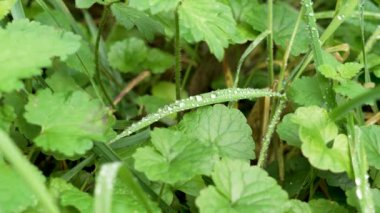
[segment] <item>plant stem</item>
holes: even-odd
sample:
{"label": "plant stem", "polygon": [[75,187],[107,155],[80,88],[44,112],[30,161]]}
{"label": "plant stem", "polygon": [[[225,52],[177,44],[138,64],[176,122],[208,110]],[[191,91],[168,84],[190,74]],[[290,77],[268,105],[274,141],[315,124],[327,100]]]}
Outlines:
{"label": "plant stem", "polygon": [[101,79],[101,75],[99,58],[99,54],[100,48],[99,50],[100,45],[101,35],[105,25],[107,21],[107,18],[110,12],[110,10],[109,6],[105,6],[103,11],[99,26],[98,31],[97,37],[96,38],[94,54],[95,62],[96,78],[104,95],[104,96],[109,104],[113,107],[111,108],[115,108],[115,106],[111,98],[108,94],[103,83]]}
{"label": "plant stem", "polygon": [[21,152],[5,132],[0,129],[0,151],[6,159],[13,167],[14,169],[20,176],[28,185],[38,198],[43,206],[47,212],[56,213],[60,212],[53,199],[49,193],[47,188],[37,175],[36,172],[37,170],[32,166]]}
{"label": "plant stem", "polygon": [[175,75],[176,95],[176,100],[180,100],[181,98],[181,52],[180,35],[179,18],[178,9],[180,5],[180,2],[174,12],[175,22],[175,33],[174,44],[175,64]]}
{"label": "plant stem", "polygon": [[254,41],[251,42],[251,43],[244,52],[240,58],[238,63],[237,70],[235,75],[235,79],[234,83],[233,88],[237,88],[238,86],[241,69],[242,66],[244,62],[249,55],[261,42],[265,38],[270,35],[270,30],[266,29],[268,30],[263,31],[260,35],[256,37]]}
{"label": "plant stem", "polygon": [[293,44],[301,22],[302,18],[304,14],[304,7],[302,6],[300,10],[290,39],[286,50],[284,55],[283,60],[282,67],[280,72],[279,77],[277,88],[277,91],[280,91],[282,88],[286,70],[287,69],[288,61]]}
{"label": "plant stem", "polygon": [[247,88],[243,89],[239,88],[232,88],[228,89],[219,90],[191,97],[177,101],[164,107],[160,109],[155,113],[150,114],[145,117],[141,120],[133,124],[127,128],[121,133],[109,142],[112,143],[135,132],[140,130],[161,119],[171,114],[203,106],[219,103],[225,102],[236,101],[242,99],[251,99],[265,96],[274,97],[283,97],[281,93],[273,92],[268,89],[255,89]]}
{"label": "plant stem", "polygon": [[285,101],[282,97],[273,115],[269,125],[268,126],[267,131],[262,141],[262,147],[261,147],[259,159],[257,165],[260,167],[264,167],[265,165],[265,161],[267,156],[271,138],[275,130],[276,126],[280,119],[281,115],[282,112],[285,106]]}
{"label": "plant stem", "polygon": [[364,27],[365,23],[364,16],[364,10],[365,0],[361,0],[359,8],[360,8],[360,21],[361,37],[362,55],[364,66],[364,70],[365,82],[367,83],[371,82],[370,74],[369,71],[367,61],[366,51],[365,44],[365,31]]}
{"label": "plant stem", "polygon": [[17,0],[11,10],[11,13],[14,20],[18,19],[22,19],[26,18],[25,15],[21,0]]}
{"label": "plant stem", "polygon": [[273,53],[273,0],[268,0],[268,6],[267,4],[268,10],[267,22],[269,33],[267,40],[268,46],[268,63],[269,81],[269,85],[271,88],[271,84],[272,86],[274,80],[274,76]]}

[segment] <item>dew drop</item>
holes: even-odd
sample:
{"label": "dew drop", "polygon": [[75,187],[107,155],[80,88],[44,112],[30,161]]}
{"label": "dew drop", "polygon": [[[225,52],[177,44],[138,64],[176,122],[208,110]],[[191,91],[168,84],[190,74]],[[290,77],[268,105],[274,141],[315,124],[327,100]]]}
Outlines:
{"label": "dew drop", "polygon": [[358,177],[357,179],[356,177],[355,182],[357,186],[361,185],[361,181]]}
{"label": "dew drop", "polygon": [[200,102],[201,101],[204,99],[200,96],[196,96],[195,99],[196,97],[196,101]]}
{"label": "dew drop", "polygon": [[344,21],[345,16],[343,15],[339,15],[337,16],[338,20],[342,21],[343,19]]}
{"label": "dew drop", "polygon": [[361,200],[363,197],[361,190],[358,188],[356,190],[356,194],[358,199]]}
{"label": "dew drop", "polygon": [[211,98],[214,99],[217,97],[215,94],[211,94]]}

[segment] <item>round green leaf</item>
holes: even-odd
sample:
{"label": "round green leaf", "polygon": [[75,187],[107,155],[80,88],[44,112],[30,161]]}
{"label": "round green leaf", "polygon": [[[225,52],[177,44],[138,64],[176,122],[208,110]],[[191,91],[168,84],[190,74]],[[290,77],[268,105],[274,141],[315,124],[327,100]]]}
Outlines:
{"label": "round green leaf", "polygon": [[149,179],[155,181],[161,181],[166,183],[173,184],[182,181],[187,181],[197,175],[204,174],[210,174],[215,157],[211,148],[197,141],[188,137],[181,132],[167,129],[155,129],[151,132],[152,142],[154,147],[147,146],[142,148],[139,148],[133,156],[135,160],[135,168],[139,171],[144,172]]}
{"label": "round green leaf", "polygon": [[22,88],[23,85],[20,79],[22,79],[41,74],[40,68],[50,66],[52,57],[59,57],[64,61],[67,57],[67,56],[76,52],[80,46],[80,37],[69,32],[65,32],[56,28],[42,25],[37,22],[23,19],[21,20],[16,20],[7,25],[6,29],[0,28],[0,40],[2,44],[0,51],[0,83],[0,92],[9,92],[13,90]]}
{"label": "round green leaf", "polygon": [[252,136],[252,131],[248,124],[244,115],[238,109],[231,109],[223,105],[218,104],[211,107],[207,107],[199,109],[195,112],[186,114],[180,124],[180,129],[190,136],[196,138],[201,142],[207,146],[211,145],[220,157],[226,157],[249,160],[255,158],[254,151],[254,142]]}
{"label": "round green leaf", "polygon": [[[338,134],[338,129],[334,122],[330,120],[326,111],[327,110],[314,106],[308,107],[301,107],[297,109],[293,118],[293,122],[299,124],[299,135],[302,142],[301,151],[309,160],[312,165],[319,169],[326,170],[330,170],[334,172],[339,172],[350,171],[350,164],[347,135]],[[333,145],[331,148],[327,145],[333,141]]]}
{"label": "round green leaf", "polygon": [[274,178],[269,177],[265,171],[258,167],[250,167],[249,163],[239,160],[224,159],[216,164],[212,176],[215,186],[210,186],[200,192],[200,196],[197,197],[196,204],[199,208],[201,212],[281,212],[286,204],[288,197],[286,192],[281,189]]}
{"label": "round green leaf", "polygon": [[24,116],[28,122],[41,126],[41,131],[38,136],[34,139],[35,144],[40,147],[45,151],[51,153],[58,158],[66,157],[69,158],[74,158],[78,155],[83,155],[87,151],[93,147],[92,140],[106,141],[110,135],[113,118],[109,114],[108,109],[104,108],[98,100],[92,99],[86,92],[78,91],[71,93],[51,93],[50,90],[42,90],[35,95],[29,97],[29,102],[25,107],[26,111]]}

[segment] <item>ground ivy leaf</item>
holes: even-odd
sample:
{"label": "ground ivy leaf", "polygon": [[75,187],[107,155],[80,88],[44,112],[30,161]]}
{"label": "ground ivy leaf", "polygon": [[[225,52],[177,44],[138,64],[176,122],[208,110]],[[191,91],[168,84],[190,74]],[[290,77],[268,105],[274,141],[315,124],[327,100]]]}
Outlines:
{"label": "ground ivy leaf", "polygon": [[[291,7],[285,3],[278,3],[273,5],[273,30],[274,28],[273,36],[275,43],[281,45],[284,49],[287,48],[288,44],[294,28],[298,15],[298,11]],[[262,21],[267,19],[267,4],[261,4],[253,8],[253,10],[249,10],[245,11],[242,15],[242,20],[248,23],[256,30],[262,32],[268,29],[266,21]],[[291,50],[291,54],[296,56],[300,54],[308,51],[309,47],[309,40],[308,33],[305,29],[307,26],[305,22],[301,21],[298,31],[295,38],[294,43]]]}
{"label": "ground ivy leaf", "polygon": [[0,1],[0,20],[4,18],[4,16],[8,14],[10,11],[12,7],[16,1],[17,0],[4,0]]}
{"label": "ground ivy leaf", "polygon": [[63,31],[49,26],[44,26],[37,22],[24,19],[20,20],[16,20],[9,24],[5,29],[0,28],[0,39],[2,43],[2,47],[0,49],[0,83],[0,92],[9,92],[13,90],[22,88],[23,84],[20,80],[22,79],[41,74],[40,68],[50,66],[52,57],[59,57],[64,61],[67,57],[67,56],[76,52],[80,46],[80,37],[68,32]]}
{"label": "ground ivy leaf", "polygon": [[342,80],[340,76],[339,76],[337,72],[334,68],[334,67],[329,64],[323,64],[318,67],[318,71],[324,76],[327,78],[335,80]]}
{"label": "ground ivy leaf", "polygon": [[138,73],[145,69],[147,69],[155,73],[161,73],[172,66],[174,61],[174,57],[173,56],[158,49],[152,48],[148,48],[143,40],[134,37],[117,42],[112,45],[108,54],[108,58],[111,66],[117,69],[121,72],[131,72]]}
{"label": "ground ivy leaf", "polygon": [[85,213],[89,212],[93,212],[93,197],[87,193],[82,191],[81,191],[72,185],[66,182],[65,180],[57,178],[55,178],[50,181],[49,186],[50,191],[59,199],[61,205],[65,207],[72,207],[76,208],[80,212]]}
{"label": "ground ivy leaf", "polygon": [[136,8],[140,10],[146,10],[150,9],[150,11],[152,14],[156,14],[162,12],[168,12],[173,10],[177,7],[178,3],[182,0],[130,0],[129,3],[130,6]]}
{"label": "ground ivy leaf", "polygon": [[196,200],[196,205],[200,208],[200,212],[281,212],[288,199],[287,193],[281,189],[274,178],[269,177],[265,171],[258,167],[250,167],[249,163],[239,160],[233,160],[226,158],[215,164],[213,175],[211,176],[216,186],[209,186],[205,189],[202,190]]}
{"label": "ground ivy leaf", "polygon": [[[301,105],[305,106],[316,105],[323,105],[324,100],[323,95],[320,88],[323,86],[322,84],[321,86],[316,77],[303,77],[299,79],[297,79],[292,83],[288,93],[289,98],[294,102]],[[324,85],[325,86],[327,87],[327,85]]]}
{"label": "ground ivy leaf", "polygon": [[179,14],[181,33],[183,38],[189,42],[194,42],[205,41],[208,45],[211,51],[220,62],[222,60],[224,53],[224,48],[228,47],[229,41],[236,33],[236,24],[230,7],[222,3],[215,0],[192,0],[190,1],[183,1],[178,10]]}
{"label": "ground ivy leaf", "polygon": [[163,28],[160,24],[160,23],[150,17],[145,13],[128,6],[124,3],[115,3],[111,5],[111,8],[112,12],[116,19],[118,23],[122,25],[128,30],[136,26],[139,31],[149,40],[153,39],[155,33],[161,33],[163,32]]}
{"label": "ground ivy leaf", "polygon": [[346,209],[335,202],[333,201],[322,199],[316,199],[318,200],[313,200],[309,201],[309,205],[313,213],[347,213],[348,211]]}
{"label": "ground ivy leaf", "polygon": [[337,70],[342,78],[348,80],[356,76],[363,67],[364,66],[360,64],[355,62],[348,62],[344,64],[340,64],[337,68]]}
{"label": "ground ivy leaf", "polygon": [[308,203],[303,202],[299,200],[291,199],[293,200],[289,200],[287,204],[287,209],[286,207],[285,213],[312,213],[311,209],[308,204]]}
{"label": "ground ivy leaf", "polygon": [[24,115],[28,122],[41,126],[42,129],[40,133],[34,140],[35,144],[42,148],[45,151],[51,153],[56,157],[67,157],[69,158],[85,154],[85,152],[92,148],[93,144],[92,140],[103,141],[107,140],[108,134],[111,130],[110,127],[113,123],[113,119],[109,114],[107,109],[102,107],[101,103],[97,100],[92,98],[86,93],[82,91],[78,91],[71,93],[53,93],[48,90],[43,90],[34,95],[29,97],[29,102],[25,107],[26,111]]}
{"label": "ground ivy leaf", "polygon": [[[37,205],[37,198],[26,182],[22,179],[18,173],[17,173],[8,165],[1,159],[0,160],[0,211],[5,213],[10,212],[22,212],[29,207]],[[44,181],[44,177],[40,174],[39,175],[41,181]]]}
{"label": "ground ivy leaf", "polygon": [[[359,96],[363,94],[364,93],[368,92],[369,89],[366,88],[356,81],[349,81],[345,82],[341,82],[339,85],[334,86],[334,91],[339,94],[346,96],[350,98],[354,98]],[[369,101],[371,102],[367,102],[365,103],[369,105],[373,103],[373,102]]]}
{"label": "ground ivy leaf", "polygon": [[366,151],[366,155],[368,160],[368,164],[371,166],[375,167],[376,169],[380,169],[380,126],[374,125],[370,126],[361,127],[362,132],[361,136],[361,140],[364,145]]}
{"label": "ground ivy leaf", "polygon": [[251,129],[247,123],[245,116],[238,110],[229,108],[223,105],[218,104],[211,107],[205,107],[191,113],[186,114],[178,127],[190,136],[195,138],[207,146],[211,145],[220,157],[227,157],[248,160],[255,158],[254,151],[254,142],[251,135],[252,133]]}
{"label": "ground ivy leaf", "polygon": [[[309,160],[312,165],[319,169],[326,170],[330,170],[333,172],[339,172],[350,171],[350,162],[348,148],[348,140],[346,135],[340,134],[338,136],[338,128],[333,121],[331,121],[325,109],[314,106],[308,107],[301,107],[297,109],[293,118],[293,122],[299,124],[299,135],[302,142],[301,151]],[[330,149],[328,145],[333,139],[333,145]]]}
{"label": "ground ivy leaf", "polygon": [[290,145],[300,148],[302,143],[298,135],[299,127],[299,125],[298,125],[292,121],[292,116],[293,118],[294,114],[288,114],[284,116],[280,124],[278,125],[276,130],[280,138],[285,141]]}
{"label": "ground ivy leaf", "polygon": [[174,184],[181,181],[187,181],[196,175],[205,174],[210,174],[215,158],[212,149],[197,141],[188,137],[184,134],[178,131],[167,129],[154,129],[151,133],[153,147],[148,146],[137,149],[135,154],[133,156],[135,160],[135,168],[139,171],[144,172],[149,179],[153,181],[160,181],[171,184]]}

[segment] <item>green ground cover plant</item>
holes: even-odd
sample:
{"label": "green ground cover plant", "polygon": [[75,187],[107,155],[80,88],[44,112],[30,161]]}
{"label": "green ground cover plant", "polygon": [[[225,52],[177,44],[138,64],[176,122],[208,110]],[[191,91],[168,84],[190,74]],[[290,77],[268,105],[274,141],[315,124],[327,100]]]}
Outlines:
{"label": "green ground cover plant", "polygon": [[380,97],[380,2],[376,0],[340,0],[336,1],[288,0],[125,0],[0,0],[0,213],[78,212],[82,213],[147,212],[288,212],[380,212],[380,114],[378,101]]}

